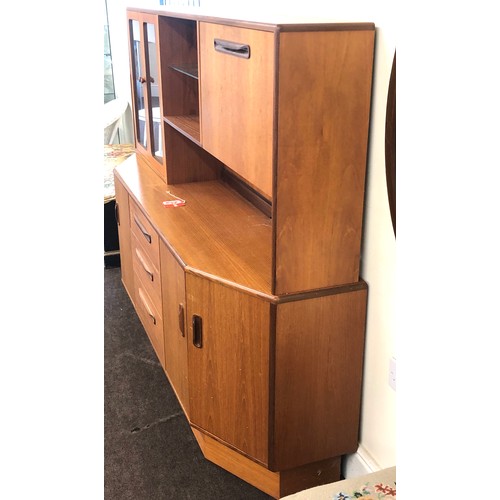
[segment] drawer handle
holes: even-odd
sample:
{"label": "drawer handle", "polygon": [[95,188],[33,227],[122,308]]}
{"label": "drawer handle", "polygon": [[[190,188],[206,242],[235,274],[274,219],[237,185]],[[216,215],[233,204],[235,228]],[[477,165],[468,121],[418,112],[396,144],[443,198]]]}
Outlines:
{"label": "drawer handle", "polygon": [[149,276],[151,282],[155,281],[154,280],[154,277],[153,272],[151,272],[146,263],[142,254],[138,248],[136,248],[136,254],[139,261],[144,270]]}
{"label": "drawer handle", "polygon": [[201,317],[197,315],[193,315],[192,319],[193,335],[193,345],[198,348],[202,348],[202,319]]}
{"label": "drawer handle", "polygon": [[140,288],[139,291],[139,296],[146,310],[146,311],[151,318],[153,322],[153,325],[156,325],[156,319],[146,299],[143,294],[142,290]]}
{"label": "drawer handle", "polygon": [[115,202],[115,208],[114,206],[115,214],[115,219],[117,223],[118,227],[120,224],[119,207],[119,206],[118,202]]}
{"label": "drawer handle", "polygon": [[181,332],[182,337],[186,336],[185,335],[185,328],[184,311],[184,307],[182,303],[178,305],[178,319],[179,329]]}
{"label": "drawer handle", "polygon": [[251,58],[250,57],[250,47],[249,45],[218,39],[214,39],[214,49],[219,52],[230,55],[247,59]]}
{"label": "drawer handle", "polygon": [[152,241],[152,237],[151,236],[144,227],[139,221],[136,216],[134,216],[134,220],[136,224],[139,228],[141,232],[150,245]]}

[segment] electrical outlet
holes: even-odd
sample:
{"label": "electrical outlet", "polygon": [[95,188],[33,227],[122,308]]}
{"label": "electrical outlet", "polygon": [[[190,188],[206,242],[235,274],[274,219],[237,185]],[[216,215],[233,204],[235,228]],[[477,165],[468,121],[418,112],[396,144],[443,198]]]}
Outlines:
{"label": "electrical outlet", "polygon": [[389,373],[389,384],[391,388],[395,391],[396,391],[396,360],[393,356],[390,360]]}

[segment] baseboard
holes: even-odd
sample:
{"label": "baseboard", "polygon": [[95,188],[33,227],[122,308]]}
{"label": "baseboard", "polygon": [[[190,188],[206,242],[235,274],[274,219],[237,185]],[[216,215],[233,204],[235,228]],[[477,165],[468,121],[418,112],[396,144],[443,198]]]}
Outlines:
{"label": "baseboard", "polygon": [[365,449],[360,445],[358,449],[354,454],[344,456],[342,463],[342,476],[346,479],[357,477],[381,470],[381,468]]}

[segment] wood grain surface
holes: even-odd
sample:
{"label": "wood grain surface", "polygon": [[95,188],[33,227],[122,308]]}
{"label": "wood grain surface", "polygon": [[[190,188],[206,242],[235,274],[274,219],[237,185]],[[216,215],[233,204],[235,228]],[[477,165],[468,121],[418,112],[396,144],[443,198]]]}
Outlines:
{"label": "wood grain surface", "polygon": [[[269,369],[270,303],[197,276],[186,274],[187,303],[190,421],[243,453],[264,464],[268,462]],[[193,346],[193,330],[191,318],[196,315],[202,318],[202,348]]]}
{"label": "wood grain surface", "polygon": [[[202,146],[241,176],[250,184],[269,199],[272,197],[272,185],[274,90],[274,33],[205,23],[200,23],[200,74]],[[245,59],[221,53],[214,50],[214,38],[250,45],[250,59]]]}
{"label": "wood grain surface", "polygon": [[374,31],[331,31],[306,33],[283,33],[280,37],[280,57],[277,189],[275,205],[276,257],[276,294],[319,288],[358,281],[363,212],[368,130],[369,123]]}

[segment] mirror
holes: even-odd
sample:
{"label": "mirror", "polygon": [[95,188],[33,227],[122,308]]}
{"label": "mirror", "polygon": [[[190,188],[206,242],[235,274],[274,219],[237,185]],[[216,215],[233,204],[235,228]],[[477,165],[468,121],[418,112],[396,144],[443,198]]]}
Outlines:
{"label": "mirror", "polygon": [[393,228],[396,237],[396,51],[394,55],[388,91],[386,114],[385,141],[386,180],[387,184],[388,198]]}

